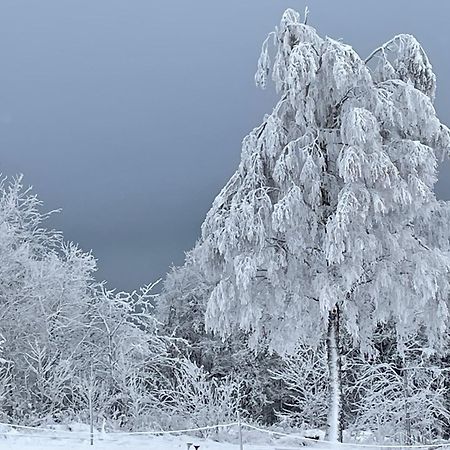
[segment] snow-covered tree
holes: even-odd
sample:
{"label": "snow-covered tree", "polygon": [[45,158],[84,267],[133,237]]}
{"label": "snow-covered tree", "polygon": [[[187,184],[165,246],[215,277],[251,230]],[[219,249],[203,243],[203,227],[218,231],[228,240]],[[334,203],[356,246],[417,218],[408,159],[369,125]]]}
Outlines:
{"label": "snow-covered tree", "polygon": [[107,290],[93,279],[96,263],[92,255],[63,240],[62,234],[45,228],[46,214],[41,211],[41,201],[27,189],[23,189],[20,178],[9,182],[5,179],[0,184],[0,414],[6,418],[35,424],[44,421],[59,421],[69,417],[87,418],[89,399],[94,400],[97,416],[123,420],[123,425],[137,427],[148,411],[156,411],[159,406],[158,393],[161,385],[170,383],[165,377],[172,363],[169,351],[172,341],[159,335],[153,313],[152,285],[131,293],[115,293]]}
{"label": "snow-covered tree", "polygon": [[156,316],[163,326],[163,332],[189,342],[190,358],[200,366],[211,367],[212,353],[217,353],[216,348],[221,342],[205,332],[204,319],[207,300],[210,294],[210,288],[199,270],[192,262],[188,253],[185,263],[182,267],[173,267],[167,275],[163,283],[163,289],[156,301]]}
{"label": "snow-covered tree", "polygon": [[3,396],[2,409],[6,415],[30,419],[56,415],[62,409],[66,409],[71,402],[69,384],[73,371],[73,363],[79,354],[77,349],[83,334],[83,316],[87,306],[95,263],[92,255],[80,251],[75,245],[63,243],[61,234],[44,228],[43,223],[49,214],[41,213],[41,202],[28,189],[23,189],[20,178],[9,182],[4,179],[0,185],[0,332],[2,338],[2,359],[7,361],[8,371],[8,388]]}
{"label": "snow-covered tree", "polygon": [[391,326],[383,326],[376,332],[376,339],[377,354],[370,361],[354,352],[348,360],[352,379],[347,391],[350,398],[351,420],[351,429],[357,433],[370,431],[374,433],[378,443],[387,439],[408,444],[420,442],[431,442],[437,439],[442,439],[448,432],[450,413],[446,404],[446,395],[449,389],[446,385],[447,371],[440,357],[428,353],[429,349],[423,347],[423,340],[420,335],[413,336],[404,344],[403,355],[399,354],[395,341],[395,335]]}
{"label": "snow-covered tree", "polygon": [[[351,341],[347,335],[342,337],[343,359],[343,395],[346,400],[343,415],[343,421],[350,436],[357,440],[370,437],[379,443],[385,442],[408,444],[430,442],[445,438],[448,434],[448,426],[450,414],[447,403],[447,380],[448,370],[440,355],[429,355],[429,349],[423,347],[424,339],[419,335],[412,336],[404,344],[401,356],[397,347],[395,330],[391,323],[377,328],[373,339],[376,352],[369,358],[361,354],[359,350],[351,348]],[[284,409],[278,416],[283,424],[298,427],[302,429],[321,428],[326,424],[327,400],[327,371],[324,342],[316,349],[301,346],[293,355],[288,355],[283,359],[283,364],[272,371],[272,375],[286,387],[288,396],[284,403]]]}
{"label": "snow-covered tree", "polygon": [[276,419],[276,413],[282,406],[284,390],[280,388],[280,382],[270,377],[270,370],[281,364],[281,359],[278,355],[262,350],[257,356],[253,349],[249,347],[247,334],[242,331],[224,339],[205,330],[205,315],[207,303],[211,290],[198,266],[192,260],[188,252],[184,266],[175,267],[167,274],[162,291],[156,302],[156,316],[163,324],[162,333],[182,339],[186,345],[178,345],[176,350],[181,350],[182,355],[202,368],[212,379],[220,380],[229,375],[241,382],[241,414],[267,424],[272,424]]}
{"label": "snow-covered tree", "polygon": [[244,139],[239,168],[217,197],[202,226],[202,236],[192,255],[213,288],[207,306],[207,327],[227,336],[239,327],[252,336],[255,344],[261,341],[282,352],[293,350],[299,341],[315,346],[326,335],[328,345],[329,391],[328,436],[330,440],[341,440],[341,370],[339,333],[342,326],[364,353],[373,353],[372,337],[378,324],[391,321],[395,324],[399,349],[411,334],[423,326],[430,348],[441,347],[448,318],[449,265],[448,240],[432,223],[442,221],[446,211],[433,195],[438,159],[447,152],[450,142],[450,131],[438,120],[433,104],[436,82],[431,65],[421,45],[410,35],[399,35],[377,49],[365,61],[349,46],[333,39],[320,37],[313,28],[303,23],[298,13],[289,9],[284,13],[280,25],[264,42],[256,76],[257,84],[265,88],[270,74],[281,97],[271,114]]}
{"label": "snow-covered tree", "polygon": [[[11,388],[10,384],[11,378],[11,362],[2,357],[3,355],[3,348],[2,346],[4,341],[2,336],[0,334],[0,404],[4,404],[7,397],[8,392]],[[0,417],[3,422],[6,415],[4,411],[0,409]]]}
{"label": "snow-covered tree", "polygon": [[278,414],[280,420],[302,430],[321,429],[326,422],[327,418],[328,388],[326,359],[325,354],[325,346],[323,342],[318,348],[299,346],[294,354],[285,356],[281,365],[271,370],[271,375],[274,379],[279,380],[286,389],[286,397],[283,410]]}
{"label": "snow-covered tree", "polygon": [[[204,369],[188,359],[181,359],[176,368],[170,387],[161,393],[161,407],[166,407],[168,412],[172,417],[172,423],[186,427],[201,427],[232,422],[236,421],[237,413],[239,407],[241,386],[238,380],[230,376],[226,376],[221,379],[211,377]],[[205,437],[218,430],[204,430],[200,433]]]}
{"label": "snow-covered tree", "polygon": [[[160,408],[160,391],[169,385],[174,361],[172,349],[175,340],[160,335],[158,331],[158,323],[153,315],[153,302],[156,295],[151,292],[155,284],[151,284],[131,293],[108,291],[103,285],[97,290],[89,311],[88,333],[89,337],[85,343],[86,366],[92,367],[94,382],[94,406],[98,417],[106,417],[117,421],[123,426],[133,429],[147,425]],[[88,385],[91,381],[84,377],[84,385]]]}

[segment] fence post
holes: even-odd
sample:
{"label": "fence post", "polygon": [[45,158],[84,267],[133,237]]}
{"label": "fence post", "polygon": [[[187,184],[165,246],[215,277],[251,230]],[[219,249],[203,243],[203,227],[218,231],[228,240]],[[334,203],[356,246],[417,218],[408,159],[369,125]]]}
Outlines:
{"label": "fence post", "polygon": [[93,429],[94,425],[93,414],[92,393],[92,391],[90,388],[89,391],[89,406],[90,426],[90,445],[93,446],[94,444],[94,434]]}
{"label": "fence post", "polygon": [[91,362],[90,378],[88,394],[89,417],[90,423],[90,445],[93,446],[94,444],[94,424],[93,403],[92,399],[94,386],[93,373],[93,369],[92,364]]}
{"label": "fence post", "polygon": [[243,446],[242,429],[242,425],[240,415],[239,409],[237,412],[238,425],[239,439],[239,446],[240,450],[243,450]]}

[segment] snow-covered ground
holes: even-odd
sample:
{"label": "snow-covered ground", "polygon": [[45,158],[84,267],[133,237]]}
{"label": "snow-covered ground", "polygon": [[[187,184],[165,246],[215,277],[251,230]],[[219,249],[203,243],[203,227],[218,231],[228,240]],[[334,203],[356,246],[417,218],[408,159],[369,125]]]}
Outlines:
{"label": "snow-covered ground", "polygon": [[[238,431],[232,426],[225,433],[217,435],[218,440],[199,438],[189,434],[181,435],[150,435],[119,433],[101,433],[96,431],[94,435],[94,446],[90,445],[89,427],[83,424],[55,425],[48,429],[30,428],[25,427],[15,428],[5,424],[0,424],[0,450],[55,450],[59,449],[70,450],[84,449],[111,450],[188,450],[188,443],[193,444],[189,450],[196,450],[194,446],[199,446],[199,450],[239,450]],[[270,450],[303,448],[307,450],[307,447],[301,447],[301,442],[298,437],[285,435],[276,438],[264,430],[255,428],[243,431],[244,450]],[[314,444],[310,447],[316,450],[331,450],[332,445]]]}
{"label": "snow-covered ground", "polygon": [[[192,434],[189,430],[179,431],[187,434],[168,434],[178,432],[168,431],[157,432],[166,434],[150,434],[156,432],[144,432],[130,433],[118,431],[102,432],[94,430],[94,445],[90,446],[90,430],[88,425],[80,423],[46,425],[48,428],[38,428],[0,423],[0,450],[77,450],[81,449],[110,450],[188,450],[188,443],[191,444],[189,450],[239,450],[239,433],[235,423],[210,427],[220,429],[213,433],[214,438],[204,438],[198,437],[200,428]],[[353,443],[335,444],[324,441],[324,433],[320,430],[310,430],[306,435],[319,437],[319,441],[309,439],[305,440],[298,432],[278,431],[266,429],[243,423],[242,432],[244,450],[382,450],[383,446],[375,444],[371,433],[362,434],[357,439],[344,436],[346,442],[353,441]],[[446,446],[434,446],[442,450],[450,450],[450,444]]]}
{"label": "snow-covered ground", "polygon": [[[0,449],[11,450],[55,450],[59,449],[72,450],[84,449],[109,450],[187,450],[187,443],[190,442],[200,446],[198,450],[238,450],[240,446],[236,443],[225,443],[202,439],[189,436],[106,436],[100,439],[95,439],[93,448],[90,445],[88,437],[57,437],[50,434],[37,435],[9,434],[6,436],[0,436]],[[244,443],[244,450],[268,450],[294,448],[299,448],[298,446],[288,445],[280,443],[254,444]],[[319,450],[319,447],[314,447],[314,450]],[[192,446],[190,450],[194,450]]]}
{"label": "snow-covered ground", "polygon": [[63,437],[53,437],[50,435],[34,436],[18,436],[10,435],[0,438],[0,449],[22,450],[50,450],[63,449],[68,450],[87,449],[92,448],[100,450],[145,450],[187,450],[187,442],[193,442],[197,445],[201,445],[199,450],[229,450],[239,448],[236,445],[203,440],[186,436],[166,436],[162,437],[144,436],[136,436],[106,437],[102,439],[95,439],[93,448],[90,445],[89,438]]}

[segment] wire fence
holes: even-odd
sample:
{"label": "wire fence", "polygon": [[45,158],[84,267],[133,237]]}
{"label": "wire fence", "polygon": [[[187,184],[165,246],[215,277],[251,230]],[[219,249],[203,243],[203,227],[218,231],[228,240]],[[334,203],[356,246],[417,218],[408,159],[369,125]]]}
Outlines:
{"label": "wire fence", "polygon": [[[51,439],[72,440],[77,440],[81,441],[90,440],[92,446],[95,441],[115,441],[122,437],[135,436],[149,436],[180,435],[210,430],[228,429],[235,428],[239,433],[239,445],[242,450],[244,444],[242,442],[242,433],[244,429],[251,430],[266,434],[272,437],[295,439],[301,445],[305,445],[317,447],[332,448],[338,447],[347,448],[402,449],[427,449],[431,450],[443,448],[447,448],[450,450],[450,442],[442,442],[418,444],[372,444],[345,442],[332,442],[321,439],[312,438],[298,433],[287,433],[264,428],[243,422],[238,421],[234,422],[200,427],[172,430],[156,430],[129,432],[116,431],[104,432],[78,431],[20,425],[0,422],[0,436],[11,437],[38,437]],[[265,445],[257,445],[258,448],[265,449],[285,450],[298,449],[298,445],[291,447],[280,447],[275,443]],[[251,445],[253,450],[255,450],[255,446],[250,443],[246,443],[245,445]]]}

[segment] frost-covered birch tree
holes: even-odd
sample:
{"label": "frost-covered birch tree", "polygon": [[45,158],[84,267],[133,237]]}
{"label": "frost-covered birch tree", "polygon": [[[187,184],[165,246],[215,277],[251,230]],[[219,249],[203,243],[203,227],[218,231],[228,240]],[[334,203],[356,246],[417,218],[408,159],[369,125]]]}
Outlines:
{"label": "frost-covered birch tree", "polygon": [[294,349],[299,341],[313,345],[326,335],[328,354],[330,406],[328,416],[328,438],[341,441],[341,374],[339,331],[343,326],[364,353],[373,352],[372,337],[378,323],[395,322],[399,350],[412,332],[424,325],[429,347],[435,349],[442,345],[448,318],[449,263],[448,240],[434,224],[446,220],[447,209],[437,201],[433,192],[438,159],[449,150],[450,132],[437,118],[433,104],[436,82],[432,67],[423,49],[412,35],[401,34],[379,47],[365,61],[345,43],[319,36],[313,28],[303,23],[299,14],[290,9],[284,13],[279,27],[264,40],[255,82],[264,89],[271,76],[280,98],[270,115],[244,139],[240,166],[215,200],[202,226],[202,236],[192,255],[214,287],[208,301],[206,316],[208,327],[226,335],[240,328],[251,334],[255,343],[262,341],[283,352]]}

